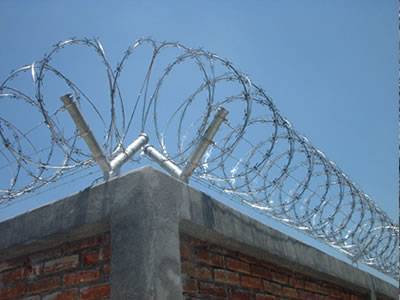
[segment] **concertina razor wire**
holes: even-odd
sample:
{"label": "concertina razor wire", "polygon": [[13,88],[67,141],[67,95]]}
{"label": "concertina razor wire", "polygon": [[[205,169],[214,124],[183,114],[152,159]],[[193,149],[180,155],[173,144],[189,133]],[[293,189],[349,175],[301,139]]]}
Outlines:
{"label": "concertina razor wire", "polygon": [[[142,154],[123,158],[133,164],[141,162],[147,149],[151,149],[182,170],[221,106],[230,113],[223,121],[211,144],[206,148],[192,175],[194,179],[225,195],[329,244],[347,255],[355,262],[362,262],[394,278],[399,278],[399,227],[329,159],[303,136],[296,132],[276,107],[269,96],[228,60],[202,49],[192,49],[176,42],[157,42],[151,39],[138,39],[128,48],[114,69],[111,65],[101,43],[96,39],[72,39],[57,43],[41,60],[15,70],[0,84],[0,97],[2,108],[0,115],[0,138],[2,145],[0,152],[0,204],[8,203],[23,195],[40,189],[81,168],[91,168],[96,164],[74,125],[63,103],[58,100],[62,92],[69,92],[85,116],[95,136],[102,137],[101,149],[108,161],[129,151],[127,145],[142,132],[156,147],[142,149]],[[77,55],[68,60],[62,55],[66,50],[84,53],[82,47],[92,51],[88,56],[101,63],[90,69],[86,77],[81,72],[86,62]],[[105,76],[104,85],[97,84],[98,91],[91,97],[85,90],[85,82],[95,81],[102,71]],[[70,75],[75,60],[79,65],[79,73],[72,79]],[[127,95],[126,89],[134,91],[132,95]],[[121,76],[123,69],[130,77]]]}

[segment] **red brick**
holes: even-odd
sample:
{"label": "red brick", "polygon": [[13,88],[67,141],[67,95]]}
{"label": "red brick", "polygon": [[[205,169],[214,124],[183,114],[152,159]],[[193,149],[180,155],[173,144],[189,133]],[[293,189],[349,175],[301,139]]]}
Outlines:
{"label": "red brick", "polygon": [[274,272],[271,273],[272,277],[272,281],[278,282],[278,283],[286,285],[289,283],[289,277],[286,275],[280,273]]}
{"label": "red brick", "polygon": [[105,285],[101,285],[92,287],[88,287],[81,290],[80,297],[81,300],[93,300],[108,299],[110,295],[110,285],[108,284],[103,284]]}
{"label": "red brick", "polygon": [[105,265],[104,263],[103,270],[104,274],[110,274],[111,270],[111,265],[110,263],[106,263]]}
{"label": "red brick", "polygon": [[32,280],[38,277],[42,272],[42,268],[43,266],[41,262],[40,264],[30,265],[26,266],[26,277],[31,280]]}
{"label": "red brick", "polygon": [[102,247],[102,252],[103,260],[108,262],[109,260],[110,262],[111,256],[111,247],[112,246],[108,245],[103,248]]}
{"label": "red brick", "polygon": [[223,267],[223,261],[224,263],[223,256],[217,254],[211,253],[210,253],[208,249],[204,248],[202,249],[197,249],[195,252],[195,260],[212,266]]}
{"label": "red brick", "polygon": [[50,291],[60,287],[61,285],[61,279],[58,277],[50,277],[42,279],[31,283],[28,287],[29,293],[34,294]]}
{"label": "red brick", "polygon": [[214,269],[214,277],[216,282],[224,283],[232,285],[239,285],[240,281],[240,278],[238,273],[232,272],[220,269]]}
{"label": "red brick", "polygon": [[241,286],[247,288],[261,289],[263,288],[263,284],[261,279],[259,278],[245,275],[241,275]]}
{"label": "red brick", "polygon": [[52,273],[73,269],[77,267],[79,263],[79,256],[77,255],[70,255],[72,256],[68,256],[55,259],[48,261],[44,263],[43,272],[46,273]]}
{"label": "red brick", "polygon": [[98,251],[94,252],[92,252],[84,254],[83,253],[82,260],[84,265],[95,265],[99,263],[102,259],[102,253],[101,253]]}
{"label": "red brick", "polygon": [[249,292],[243,291],[233,291],[230,295],[229,299],[232,300],[249,300],[253,299],[251,294]]}
{"label": "red brick", "polygon": [[216,245],[208,245],[208,247],[210,251],[211,252],[223,255],[224,256],[230,256],[235,257],[237,256],[237,252],[226,249]]}
{"label": "red brick", "polygon": [[209,242],[203,240],[190,238],[189,242],[191,246],[195,247],[200,246],[206,246],[208,247],[210,245]]}
{"label": "red brick", "polygon": [[278,266],[268,262],[262,261],[261,261],[257,264],[261,266],[268,270],[272,277],[273,272],[274,273],[278,273],[282,275],[287,275],[285,276],[289,277],[289,275],[293,274],[293,271],[291,270],[287,270],[286,268]]}
{"label": "red brick", "polygon": [[289,280],[289,286],[290,286],[297,289],[304,289],[304,280],[294,277],[290,277]]}
{"label": "red brick", "polygon": [[[188,276],[187,286],[192,287],[187,289],[191,294],[185,293],[191,299],[222,299],[248,299],[257,300],[298,299],[329,300],[327,299],[358,300],[364,299],[361,295],[355,296],[349,291],[339,286],[332,285],[318,279],[310,279],[308,275],[298,273],[270,262],[262,261],[228,249],[186,236],[181,238],[182,273]],[[198,274],[200,268],[204,268],[206,276],[202,277]],[[196,281],[194,278],[208,281]],[[213,277],[216,282],[210,282]],[[207,266],[214,266],[213,270]],[[247,289],[258,289],[252,291]]]}
{"label": "red brick", "polygon": [[69,290],[56,292],[46,296],[41,299],[43,300],[77,300],[78,298],[78,290],[76,289],[72,289],[74,290]]}
{"label": "red brick", "polygon": [[82,271],[77,272],[64,275],[63,280],[64,285],[66,286],[77,285],[83,283],[92,282],[97,280],[100,278],[100,274],[99,270],[86,270]]}
{"label": "red brick", "polygon": [[8,288],[0,288],[0,300],[5,300],[14,299],[18,298],[24,294],[26,290],[26,286],[24,284],[20,283],[16,285],[16,286]]}
{"label": "red brick", "polygon": [[194,277],[193,275],[195,267],[193,263],[185,261],[181,263],[181,271],[182,273],[192,277]]}
{"label": "red brick", "polygon": [[192,279],[186,278],[184,279],[183,280],[183,292],[190,293],[194,293],[198,291],[198,288],[197,281]]}
{"label": "red brick", "polygon": [[303,300],[316,300],[317,298],[315,294],[308,292],[300,290],[297,291],[298,295],[298,299]]}
{"label": "red brick", "polygon": [[22,280],[23,279],[27,276],[27,271],[25,267],[19,267],[19,268],[5,272],[0,274],[0,282],[6,285],[10,283],[11,283]]}
{"label": "red brick", "polygon": [[218,286],[212,283],[200,282],[199,285],[200,290],[202,294],[204,294],[208,296],[225,297],[226,297],[226,292],[224,288],[220,286]]}
{"label": "red brick", "polygon": [[38,295],[34,295],[36,296],[29,296],[21,299],[24,300],[41,300],[41,297]]}
{"label": "red brick", "polygon": [[271,295],[259,294],[256,295],[256,300],[273,300],[277,299],[277,298]]}
{"label": "red brick", "polygon": [[256,259],[247,255],[245,255],[241,253],[236,253],[238,254],[234,256],[237,257],[241,260],[249,263],[253,263],[257,260]]}
{"label": "red brick", "polygon": [[[322,286],[321,287],[321,283],[318,284],[313,282],[307,281],[306,280],[304,287],[305,290],[322,294],[326,295],[328,294],[328,289]],[[331,296],[335,296],[336,290],[331,290],[329,293]],[[339,298],[341,295],[342,294],[338,294]]]}
{"label": "red brick", "polygon": [[270,271],[263,266],[259,265],[251,265],[250,267],[250,271],[253,276],[257,276],[267,280],[271,280],[272,279],[272,275]]}
{"label": "red brick", "polygon": [[207,280],[212,279],[212,270],[209,268],[195,265],[189,262],[183,262],[181,266],[182,273],[194,278],[199,279]]}
{"label": "red brick", "polygon": [[276,295],[280,295],[282,287],[278,284],[273,282],[267,281],[263,281],[263,290],[266,292]]}
{"label": "red brick", "polygon": [[319,286],[315,287],[314,286],[315,290],[321,289],[320,293],[328,294],[329,296],[339,298],[344,297],[343,291],[340,288],[336,287],[331,287],[329,288],[318,285]]}
{"label": "red brick", "polygon": [[191,250],[190,244],[187,242],[185,242],[181,241],[180,248],[180,255],[182,260],[188,260],[190,258]]}
{"label": "red brick", "polygon": [[12,283],[15,282],[23,280],[27,278],[32,279],[40,273],[40,265],[34,265],[36,266],[31,267],[33,266],[20,267],[16,269],[8,271],[6,271],[0,274],[0,283],[7,285]]}
{"label": "red brick", "polygon": [[250,266],[249,264],[236,259],[230,258],[226,258],[225,260],[226,264],[226,267],[231,270],[244,273],[250,273]]}
{"label": "red brick", "polygon": [[12,259],[14,260],[3,261],[5,262],[0,262],[0,273],[5,271],[8,270],[14,269],[23,265],[23,260],[19,259]]}
{"label": "red brick", "polygon": [[297,290],[292,288],[287,287],[283,287],[282,290],[282,296],[288,297],[293,299],[297,299]]}
{"label": "red brick", "polygon": [[[359,300],[364,299],[369,296],[366,294],[363,295],[359,294],[354,294],[352,295],[351,296],[351,300]],[[387,299],[385,298],[379,298],[379,297],[378,295],[378,299],[382,300]],[[390,298],[386,298],[388,299],[390,299]]]}

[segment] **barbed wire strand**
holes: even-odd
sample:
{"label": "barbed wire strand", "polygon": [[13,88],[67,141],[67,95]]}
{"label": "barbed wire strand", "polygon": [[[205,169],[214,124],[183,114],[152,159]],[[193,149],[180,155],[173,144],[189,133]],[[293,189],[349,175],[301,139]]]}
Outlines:
{"label": "barbed wire strand", "polygon": [[[349,256],[354,262],[367,264],[394,278],[399,278],[399,226],[333,162],[294,129],[279,111],[270,97],[245,74],[241,72],[228,60],[202,49],[193,49],[176,42],[158,42],[148,38],[139,39],[131,43],[114,70],[99,39],[73,38],[56,44],[42,59],[13,71],[0,85],[0,102],[4,107],[18,105],[41,119],[41,123],[25,130],[19,129],[19,125],[9,119],[6,110],[0,114],[0,139],[3,146],[0,152],[0,205],[22,199],[27,199],[60,187],[54,182],[71,178],[78,180],[88,177],[97,171],[90,172],[82,177],[78,173],[94,166],[94,162],[70,119],[66,119],[63,104],[48,99],[45,81],[56,78],[73,96],[83,111],[96,118],[95,135],[102,138],[103,151],[109,160],[126,148],[129,137],[145,132],[166,157],[182,168],[203,135],[218,107],[224,106],[230,113],[193,175],[194,181],[251,207],[334,247]],[[88,48],[104,68],[108,91],[106,103],[96,101],[66,72],[56,67],[57,55],[73,47]],[[148,53],[147,61],[141,60],[144,70],[135,83],[136,95],[127,98],[121,84],[122,73],[133,71],[126,65],[140,50]],[[31,77],[33,90],[29,93],[19,87],[18,79]],[[168,89],[175,91],[176,101],[171,102],[164,95]],[[131,163],[143,162],[143,156],[131,158]],[[175,79],[186,66],[191,71]],[[33,134],[44,133],[40,141]],[[42,145],[48,135],[48,145]]]}

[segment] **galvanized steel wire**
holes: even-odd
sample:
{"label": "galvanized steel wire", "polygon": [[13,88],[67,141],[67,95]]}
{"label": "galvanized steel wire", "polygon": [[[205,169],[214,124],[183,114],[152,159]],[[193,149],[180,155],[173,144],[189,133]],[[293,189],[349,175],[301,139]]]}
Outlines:
{"label": "galvanized steel wire", "polygon": [[[278,110],[269,96],[228,60],[206,50],[189,48],[179,43],[157,42],[151,39],[138,39],[128,48],[114,69],[110,63],[100,42],[95,39],[79,39],[73,38],[56,44],[42,59],[13,71],[0,85],[0,99],[2,108],[0,115],[0,139],[2,143],[0,150],[0,169],[2,181],[0,188],[0,203],[7,203],[18,197],[37,191],[79,168],[94,167],[94,162],[66,113],[62,103],[48,97],[45,91],[57,79],[91,115],[91,120],[97,119],[96,132],[98,139],[102,138],[103,151],[110,159],[120,152],[141,132],[145,132],[166,157],[182,168],[193,149],[206,129],[218,107],[222,106],[229,110],[229,115],[193,176],[222,193],[331,245],[348,255],[355,262],[365,263],[394,278],[399,278],[399,227],[327,157],[294,129]],[[92,98],[60,68],[52,64],[63,50],[72,47],[84,47],[93,51],[105,71],[108,93],[101,103]],[[121,88],[122,71],[129,68],[128,61],[134,61],[137,51],[144,51],[140,59],[147,57],[135,82],[134,97],[124,97],[125,89]],[[20,122],[10,118],[10,112],[3,109],[14,105],[26,107],[30,113],[25,125],[20,128]],[[31,87],[24,81],[21,89],[17,78],[29,76]],[[142,156],[132,158],[132,163],[140,163]],[[183,75],[177,75],[182,67]]]}

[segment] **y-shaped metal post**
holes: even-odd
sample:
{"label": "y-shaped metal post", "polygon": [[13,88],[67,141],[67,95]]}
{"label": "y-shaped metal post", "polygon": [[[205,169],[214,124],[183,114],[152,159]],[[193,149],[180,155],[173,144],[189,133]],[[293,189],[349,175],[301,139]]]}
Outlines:
{"label": "y-shaped metal post", "polygon": [[75,103],[71,94],[66,94],[60,98],[63,102],[65,107],[69,113],[79,131],[79,135],[83,138],[92,154],[93,157],[103,171],[104,178],[107,180],[111,171],[111,167],[107,159],[103,153],[93,134],[90,129]]}
{"label": "y-shaped metal post", "polygon": [[106,181],[109,177],[113,177],[119,174],[119,171],[122,165],[127,161],[148,142],[148,137],[145,133],[141,133],[137,139],[133,141],[130,145],[110,161],[107,158],[102,151],[93,134],[73,99],[72,94],[68,94],[61,97],[65,107],[69,113],[79,131],[79,135],[83,138],[92,154],[94,159],[103,171],[104,178]]}
{"label": "y-shaped metal post", "polygon": [[187,183],[190,176],[191,176],[193,172],[199,165],[200,161],[210,144],[213,143],[213,139],[215,136],[218,130],[228,113],[226,109],[222,107],[219,107],[216,114],[214,118],[205,132],[196,148],[194,149],[180,176],[181,180]]}

